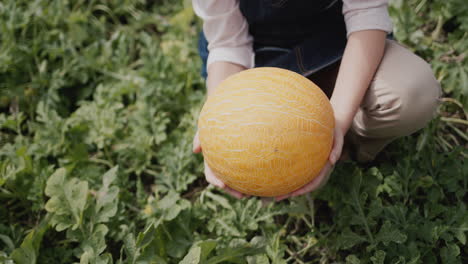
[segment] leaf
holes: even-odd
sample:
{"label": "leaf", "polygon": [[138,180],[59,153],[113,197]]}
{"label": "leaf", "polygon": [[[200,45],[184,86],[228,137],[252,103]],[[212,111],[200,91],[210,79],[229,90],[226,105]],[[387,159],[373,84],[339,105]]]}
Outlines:
{"label": "leaf", "polygon": [[[31,264],[35,264],[38,256],[34,249],[31,245],[27,244],[24,244],[21,248],[16,250],[12,252],[12,259],[17,263]],[[25,238],[28,239],[30,238]]]}
{"label": "leaf", "polygon": [[170,221],[176,218],[182,211],[187,209],[191,207],[191,203],[184,199],[181,199],[179,194],[177,192],[170,190],[160,201],[154,201],[153,205],[155,209],[154,210],[157,215],[166,221]]}
{"label": "leaf", "polygon": [[56,231],[60,232],[65,230],[69,228],[73,225],[73,219],[67,215],[66,216],[60,215],[54,215],[51,220],[51,225],[54,226],[55,226]]}
{"label": "leaf", "polygon": [[156,224],[152,223],[144,230],[144,232],[138,234],[136,244],[138,244],[138,246],[143,248],[147,246],[148,244],[152,242],[155,237],[156,231],[155,225]]}
{"label": "leaf", "polygon": [[465,234],[466,230],[464,230],[461,228],[456,228],[456,230],[454,232],[455,237],[459,240],[462,245],[466,245],[466,236]]}
{"label": "leaf", "polygon": [[80,264],[91,263],[104,263],[102,264],[108,263],[109,259],[105,254],[101,255],[106,248],[105,237],[108,232],[108,227],[100,223],[95,229],[91,235],[89,236],[82,242],[80,247],[83,249],[83,253],[80,257]]}
{"label": "leaf", "polygon": [[7,235],[0,234],[0,240],[6,245],[9,250],[13,250],[15,247],[13,242],[10,237],[6,236]]}
{"label": "leaf", "polygon": [[167,222],[168,221],[175,219],[183,210],[190,208],[191,204],[186,200],[184,199],[180,199],[174,207],[170,210],[166,210],[164,213],[164,218]]}
{"label": "leaf", "polygon": [[64,184],[66,172],[65,168],[59,168],[51,175],[47,181],[47,184],[45,190],[45,194],[50,197],[61,194],[62,188]]}
{"label": "leaf", "polygon": [[407,236],[399,231],[396,227],[391,225],[390,221],[385,221],[379,232],[377,234],[375,238],[376,243],[377,242],[381,242],[385,245],[388,245],[388,243],[393,242],[400,244],[405,242],[407,238]]}
{"label": "leaf", "polygon": [[222,196],[215,194],[211,192],[206,192],[206,196],[212,199],[223,207],[223,208],[232,210],[233,209],[232,207],[226,198]]}
{"label": "leaf", "polygon": [[108,222],[110,218],[116,214],[117,210],[119,189],[117,186],[111,186],[114,182],[117,176],[118,166],[115,166],[103,175],[103,185],[97,193],[95,212],[96,217],[96,221],[99,223]]}
{"label": "leaf", "polygon": [[86,204],[88,192],[88,182],[79,180],[75,178],[71,178],[65,185],[63,191],[64,191],[64,195],[71,210],[72,211],[76,221],[73,229],[76,229],[81,224],[82,216]]}
{"label": "leaf", "polygon": [[[144,262],[146,261],[152,263],[152,262],[161,263],[166,263],[167,260],[171,260],[167,256],[167,251],[169,246],[167,242],[168,238],[167,237],[162,229],[162,226],[158,226],[153,228],[154,231],[148,231],[144,236],[148,240],[144,239],[143,240],[137,239],[137,246],[141,253],[139,257],[138,256],[138,261]],[[139,239],[141,232],[138,236]],[[149,243],[145,243],[146,240]]]}
{"label": "leaf", "polygon": [[111,184],[114,183],[114,182],[117,177],[118,166],[115,166],[106,172],[103,176],[103,186],[101,186],[105,189],[108,189]]}
{"label": "leaf", "polygon": [[119,187],[114,186],[107,190],[103,190],[101,189],[98,193],[96,204],[97,211],[96,213],[97,217],[96,222],[102,223],[107,222],[115,215],[117,211],[118,201]]}
{"label": "leaf", "polygon": [[346,264],[360,264],[361,262],[357,256],[355,255],[348,255],[346,258]]}
{"label": "leaf", "polygon": [[254,247],[249,244],[246,244],[246,245],[234,248],[229,247],[221,249],[217,255],[217,256],[210,258],[205,262],[208,264],[213,264],[225,262],[227,261],[230,262],[245,263],[245,258],[243,257],[264,253],[265,249],[263,248]]}
{"label": "leaf", "polygon": [[130,233],[125,236],[123,241],[124,243],[124,247],[127,257],[130,261],[129,263],[135,263],[136,260],[139,254],[139,253],[137,250],[135,239],[133,234],[131,233]]}
{"label": "leaf", "polygon": [[157,203],[157,207],[158,209],[162,209],[164,210],[172,208],[177,202],[179,200],[180,196],[179,194],[173,191],[170,191],[166,196]]}
{"label": "leaf", "polygon": [[188,253],[182,260],[180,263],[181,264],[196,264],[200,263],[201,257],[201,250],[200,246],[194,246],[196,247],[192,247]]}
{"label": "leaf", "polygon": [[218,243],[214,240],[204,240],[206,241],[197,242],[197,246],[199,246],[201,250],[201,255],[200,259],[201,261],[205,261],[210,253],[214,250],[217,244]]}
{"label": "leaf", "polygon": [[370,258],[373,264],[384,264],[386,253],[384,252],[385,251],[379,250]]}
{"label": "leaf", "polygon": [[249,256],[247,258],[247,263],[250,264],[270,264],[270,262],[266,254],[261,254],[263,255]]}
{"label": "leaf", "polygon": [[50,217],[46,216],[37,227],[30,232],[25,238],[21,244],[20,248],[14,250],[11,255],[12,259],[17,263],[26,264],[35,264],[39,255],[39,250],[44,234],[47,230],[49,226]]}
{"label": "leaf", "polygon": [[94,254],[94,250],[91,248],[86,248],[85,251],[85,253],[81,255],[80,260],[80,264],[87,264],[91,262],[92,262],[92,257]]}
{"label": "leaf", "polygon": [[[272,260],[272,264],[285,264],[287,263],[285,258],[284,258],[287,247],[281,240],[281,237],[285,235],[286,230],[285,229],[281,229],[272,234],[268,233],[266,235],[266,241],[268,241],[268,244],[266,246],[266,252],[268,257]],[[251,243],[255,245],[256,241],[252,239]],[[258,245],[261,246],[262,244]]]}
{"label": "leaf", "polygon": [[219,219],[214,219],[215,223],[220,226],[218,227],[222,229],[229,235],[238,237],[241,236],[241,233],[237,227],[227,222],[223,219],[217,218]]}
{"label": "leaf", "polygon": [[342,234],[338,236],[337,241],[338,247],[342,249],[348,249],[363,242],[367,241],[367,239],[353,232],[349,229],[345,229],[343,233]]}
{"label": "leaf", "polygon": [[71,227],[73,231],[78,228],[82,223],[83,213],[87,202],[88,190],[88,182],[79,180],[75,178],[69,179],[70,180],[65,179],[65,168],[59,168],[49,178],[46,185],[45,192],[50,198],[46,203],[45,208],[48,212],[53,213],[51,224],[56,227],[56,231],[62,231]]}
{"label": "leaf", "polygon": [[186,7],[180,11],[171,18],[170,23],[181,30],[187,30],[190,24],[190,23],[193,19],[194,15],[193,8],[189,7]]}
{"label": "leaf", "polygon": [[[455,237],[459,240],[462,245],[465,245],[466,243],[466,234],[464,233],[468,232],[468,214],[466,217],[462,218],[461,223],[462,224],[458,227],[454,227],[452,230],[453,233]],[[466,212],[466,208],[465,207],[461,207],[463,208],[462,210]]]}
{"label": "leaf", "polygon": [[[146,227],[144,231],[139,233],[136,240],[132,232],[128,234],[124,237],[124,248],[126,255],[126,263],[147,263],[145,262],[152,263],[154,262],[159,263],[165,263],[167,238],[163,234],[163,232],[158,224],[152,223]],[[163,240],[166,238],[166,241]]]}
{"label": "leaf", "polygon": [[442,263],[446,264],[450,264],[461,263],[460,259],[458,259],[458,257],[460,254],[460,249],[457,245],[453,244],[451,244],[441,249],[441,253]]}

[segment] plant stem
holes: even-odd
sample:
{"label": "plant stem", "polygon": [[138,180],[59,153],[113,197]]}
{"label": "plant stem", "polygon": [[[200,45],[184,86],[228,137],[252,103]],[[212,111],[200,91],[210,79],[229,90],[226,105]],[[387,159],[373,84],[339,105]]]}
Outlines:
{"label": "plant stem", "polygon": [[[364,224],[365,230],[372,244],[373,242],[374,244],[374,239],[370,230],[367,219],[364,214],[362,207],[359,200],[359,196],[357,192],[353,191],[353,195],[352,196],[355,201],[356,206],[360,217],[362,220]],[[360,183],[358,187],[357,185],[358,191],[360,187]]]}
{"label": "plant stem", "polygon": [[314,200],[311,195],[311,193],[308,193],[306,196],[307,199],[309,204],[311,218],[311,222],[312,228],[316,229],[315,228],[315,211]]}
{"label": "plant stem", "polygon": [[306,264],[295,256],[298,254],[294,252],[290,249],[288,248],[286,248],[287,253],[290,254],[291,257],[289,257],[286,261],[290,260],[292,258],[295,258],[293,259],[297,262],[295,263]]}
{"label": "plant stem", "polygon": [[92,157],[88,159],[90,160],[89,161],[96,163],[103,164],[109,167],[110,168],[114,167],[113,166],[111,163],[106,160],[101,159],[93,157]]}
{"label": "plant stem", "polygon": [[459,118],[445,117],[441,117],[440,119],[445,122],[454,123],[460,123],[458,124],[468,125],[468,120],[464,120]]}

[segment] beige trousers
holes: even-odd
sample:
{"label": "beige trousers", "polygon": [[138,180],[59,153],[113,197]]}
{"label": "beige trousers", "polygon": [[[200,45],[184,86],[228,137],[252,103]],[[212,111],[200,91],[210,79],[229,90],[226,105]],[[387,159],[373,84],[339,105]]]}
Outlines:
{"label": "beige trousers", "polygon": [[[384,56],[368,89],[346,137],[346,143],[352,146],[353,154],[358,161],[364,162],[372,160],[385,146],[398,137],[406,136],[424,127],[434,116],[440,100],[441,92],[440,85],[436,79],[428,63],[393,40],[387,40]],[[318,85],[330,96],[333,90],[339,67],[339,62],[309,77],[313,81]]]}

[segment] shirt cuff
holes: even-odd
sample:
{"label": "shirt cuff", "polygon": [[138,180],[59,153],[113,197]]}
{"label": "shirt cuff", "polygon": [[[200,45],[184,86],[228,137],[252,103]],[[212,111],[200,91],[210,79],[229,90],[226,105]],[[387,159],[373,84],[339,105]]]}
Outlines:
{"label": "shirt cuff", "polygon": [[222,61],[234,63],[245,67],[249,69],[254,67],[254,53],[250,47],[222,47],[211,49],[209,52],[207,63],[207,67],[212,63],[218,61]]}
{"label": "shirt cuff", "polygon": [[350,34],[357,31],[368,30],[380,30],[384,31],[388,33],[392,32],[393,26],[391,19],[388,12],[387,5],[383,5],[369,9],[362,10],[356,10],[350,11],[344,14],[348,38]]}

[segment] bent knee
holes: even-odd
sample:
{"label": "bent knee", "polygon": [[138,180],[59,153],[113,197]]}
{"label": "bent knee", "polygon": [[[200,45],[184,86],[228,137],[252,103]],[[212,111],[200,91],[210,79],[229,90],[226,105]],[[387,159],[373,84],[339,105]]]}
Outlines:
{"label": "bent knee", "polygon": [[[401,110],[402,119],[407,119],[407,122],[421,122],[425,123],[434,117],[440,101],[441,92],[441,88],[439,83],[436,79],[429,65],[425,61],[423,64],[413,70],[411,75],[407,77],[410,80],[403,86],[397,88],[399,89],[394,89],[401,101]],[[392,85],[399,85],[397,83]]]}
{"label": "bent knee", "polygon": [[410,134],[423,127],[435,116],[442,92],[439,82],[437,81],[429,64],[416,55],[393,41],[388,41],[385,54],[381,64],[367,92],[362,105],[361,122],[369,124],[369,126],[376,126],[381,128],[385,128],[387,132],[396,136],[402,136]]}

